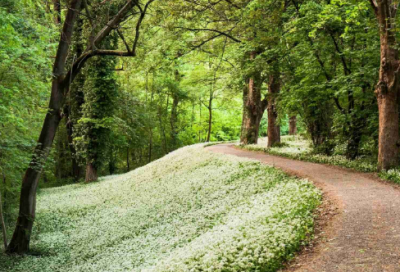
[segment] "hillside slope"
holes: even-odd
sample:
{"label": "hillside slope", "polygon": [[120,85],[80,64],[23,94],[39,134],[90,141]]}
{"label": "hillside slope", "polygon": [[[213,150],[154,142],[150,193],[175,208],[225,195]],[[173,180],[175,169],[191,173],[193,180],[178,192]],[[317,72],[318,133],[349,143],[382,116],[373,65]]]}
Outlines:
{"label": "hillside slope", "polygon": [[43,190],[39,195],[37,217],[32,244],[32,249],[36,256],[18,257],[8,257],[0,254],[0,271],[28,271],[32,272],[59,271],[247,271],[273,271],[296,249],[312,230],[313,221],[312,210],[319,204],[320,192],[309,182],[288,177],[283,172],[250,160],[208,152],[201,144],[183,148],[143,167],[123,175],[106,177],[99,182],[87,185],[81,184]]}

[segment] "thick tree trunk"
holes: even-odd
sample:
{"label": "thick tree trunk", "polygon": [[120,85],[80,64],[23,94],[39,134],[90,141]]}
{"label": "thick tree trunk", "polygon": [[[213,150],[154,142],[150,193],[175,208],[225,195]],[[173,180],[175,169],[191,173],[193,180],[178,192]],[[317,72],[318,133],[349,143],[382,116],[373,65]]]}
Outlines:
{"label": "thick tree trunk", "polygon": [[[267,105],[267,100],[261,101],[261,86],[262,84],[261,75],[259,72],[255,72],[247,81],[245,86],[243,90],[243,113],[241,131],[241,137],[240,142],[245,145],[252,144],[257,144],[258,140],[259,132],[259,128],[262,117]],[[256,53],[251,51],[250,59],[254,59]]]}
{"label": "thick tree trunk", "polygon": [[44,163],[47,158],[50,149],[58,126],[61,119],[60,110],[61,108],[62,94],[59,90],[58,84],[53,82],[52,96],[49,108],[50,108],[49,112],[46,116],[40,137],[31,162],[24,176],[21,190],[20,201],[20,208],[16,228],[10,243],[7,249],[7,253],[26,253],[29,249],[30,237],[35,217],[36,203],[36,193],[38,182]]}
{"label": "thick tree trunk", "polygon": [[86,173],[85,182],[87,183],[95,181],[98,179],[97,170],[92,162],[88,162],[86,166]]}
{"label": "thick tree trunk", "polygon": [[379,111],[379,143],[378,166],[378,170],[387,170],[397,165],[399,152],[398,142],[399,138],[399,112],[398,108],[399,84],[399,53],[395,36],[395,15],[397,11],[395,4],[388,0],[379,0],[376,7],[373,1],[371,2],[375,10],[377,16],[380,29],[380,41],[381,63],[379,75],[379,81],[377,85],[375,93],[377,98]]}
{"label": "thick tree trunk", "polygon": [[56,131],[61,119],[61,111],[63,104],[65,86],[62,86],[61,81],[64,73],[65,63],[68,53],[75,20],[81,5],[81,0],[71,0],[70,7],[66,16],[58,48],[53,70],[53,81],[48,113],[47,112],[40,136],[31,161],[23,179],[20,197],[20,207],[16,227],[10,243],[7,248],[7,253],[24,253],[28,251],[33,224],[35,218],[36,204],[36,192],[39,178],[45,161],[52,145]]}
{"label": "thick tree trunk", "polygon": [[297,121],[296,116],[291,116],[289,120],[289,135],[296,135],[297,133]]}
{"label": "thick tree trunk", "polygon": [[280,90],[280,78],[279,73],[275,73],[269,76],[268,89],[268,104],[267,108],[268,114],[268,147],[271,147],[279,143],[280,143],[280,128],[277,123],[277,118],[276,97]]}

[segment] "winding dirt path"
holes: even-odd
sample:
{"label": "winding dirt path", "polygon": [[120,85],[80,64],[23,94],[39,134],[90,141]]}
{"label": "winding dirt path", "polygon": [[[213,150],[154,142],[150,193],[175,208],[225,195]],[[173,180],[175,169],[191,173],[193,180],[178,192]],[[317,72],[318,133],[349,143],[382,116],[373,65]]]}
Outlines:
{"label": "winding dirt path", "polygon": [[243,150],[235,148],[231,143],[212,146],[207,148],[209,151],[254,159],[279,168],[291,174],[310,179],[327,194],[336,200],[340,213],[334,217],[324,231],[327,233],[325,241],[318,243],[315,250],[306,257],[300,255],[300,261],[295,261],[295,265],[285,271],[308,272],[363,271],[363,272],[400,271],[400,191],[397,187],[377,181],[372,176],[344,169],[318,164],[287,159],[262,153]]}

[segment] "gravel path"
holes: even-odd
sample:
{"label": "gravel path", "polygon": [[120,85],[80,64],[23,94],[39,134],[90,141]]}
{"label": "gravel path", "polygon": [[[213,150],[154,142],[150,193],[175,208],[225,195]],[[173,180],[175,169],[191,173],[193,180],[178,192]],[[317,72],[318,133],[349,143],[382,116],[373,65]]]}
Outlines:
{"label": "gravel path", "polygon": [[317,249],[305,257],[301,254],[293,266],[286,271],[310,272],[359,271],[373,272],[390,271],[400,271],[400,191],[397,187],[375,180],[372,176],[344,169],[318,164],[287,159],[262,153],[243,150],[235,148],[232,144],[222,144],[206,148],[210,151],[254,159],[279,168],[291,174],[308,178],[313,181],[327,194],[336,200],[339,210],[339,214],[333,218],[326,230],[327,234],[327,240],[317,245]]}

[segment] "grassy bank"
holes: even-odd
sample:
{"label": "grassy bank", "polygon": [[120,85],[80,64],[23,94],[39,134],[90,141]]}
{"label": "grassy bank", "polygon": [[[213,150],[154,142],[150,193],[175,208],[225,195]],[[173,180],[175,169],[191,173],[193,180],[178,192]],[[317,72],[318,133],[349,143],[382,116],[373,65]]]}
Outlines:
{"label": "grassy bank", "polygon": [[35,255],[20,257],[10,257],[0,254],[0,271],[28,271],[32,272],[61,271],[175,271],[275,271],[309,238],[313,228],[313,211],[320,202],[320,192],[307,181],[289,177],[281,171],[249,160],[211,153],[205,150],[201,144],[180,149],[159,160],[124,175],[105,177],[100,182],[87,185],[82,184],[42,190],[39,195],[37,215],[32,242],[32,250]]}
{"label": "grassy bank", "polygon": [[[350,160],[341,154],[334,154],[330,156],[321,154],[316,154],[312,152],[311,143],[299,136],[282,136],[282,145],[270,148],[267,147],[267,140],[264,138],[260,140],[259,144],[255,145],[238,146],[241,148],[253,151],[261,151],[273,155],[281,156],[297,160],[333,165],[356,170],[362,172],[377,172],[377,158],[370,156],[361,156],[354,160]],[[391,170],[378,173],[380,178],[400,184],[400,169],[393,169]]]}

